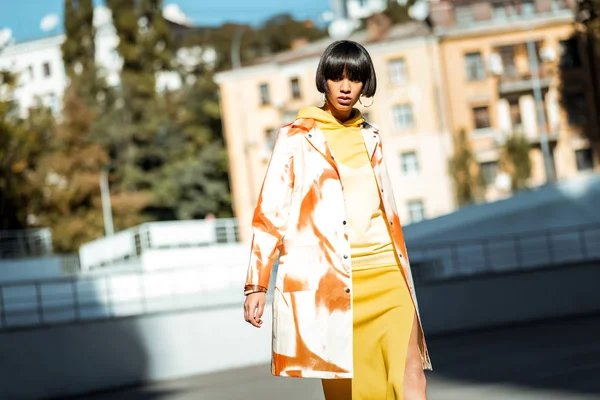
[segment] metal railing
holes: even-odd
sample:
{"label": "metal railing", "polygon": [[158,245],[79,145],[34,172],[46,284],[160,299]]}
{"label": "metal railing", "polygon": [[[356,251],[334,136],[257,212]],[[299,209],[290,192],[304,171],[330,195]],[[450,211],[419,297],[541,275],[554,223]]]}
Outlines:
{"label": "metal railing", "polygon": [[98,320],[198,308],[226,307],[234,304],[241,305],[243,301],[242,293],[245,264],[237,265],[168,269],[149,272],[144,271],[119,272],[108,275],[95,275],[4,284],[0,286],[0,331],[38,326],[64,324],[85,321]]}
{"label": "metal railing", "polygon": [[424,245],[412,245],[408,243],[409,256],[415,280],[430,281],[482,274],[505,272],[562,265],[573,263],[600,260],[600,224],[593,224],[501,235],[479,239],[441,242]]}
{"label": "metal railing", "polygon": [[43,256],[52,254],[52,237],[50,228],[42,228],[40,229],[10,230],[0,230],[0,259],[35,257]]}
{"label": "metal railing", "polygon": [[147,223],[119,232],[112,236],[101,238],[83,245],[80,249],[80,256],[82,269],[87,270],[102,268],[108,266],[135,262],[146,251],[158,249],[170,249],[209,246],[228,243],[239,243],[239,237],[237,220],[233,218],[224,218],[222,219],[154,222]]}
{"label": "metal railing", "polygon": [[[246,247],[241,243],[239,248],[228,248],[226,254],[232,256],[223,258],[218,266],[213,262],[191,268],[181,268],[150,271],[116,271],[109,274],[94,274],[40,281],[23,282],[0,285],[0,331],[44,325],[62,324],[101,319],[106,319],[198,308],[228,307],[242,304],[243,298],[241,290],[246,270]],[[502,273],[600,260],[600,224],[588,225],[497,236],[480,239],[418,245],[408,245],[414,278],[418,281],[436,281],[494,273]]]}

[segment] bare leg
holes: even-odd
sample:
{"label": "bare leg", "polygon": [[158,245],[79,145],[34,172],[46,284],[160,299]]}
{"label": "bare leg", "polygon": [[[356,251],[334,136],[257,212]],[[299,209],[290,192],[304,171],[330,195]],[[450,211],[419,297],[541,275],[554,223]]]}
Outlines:
{"label": "bare leg", "polygon": [[322,379],[322,383],[325,399],[326,400],[352,400],[352,379]]}
{"label": "bare leg", "polygon": [[419,331],[417,318],[415,314],[408,348],[404,378],[403,391],[404,393],[403,400],[427,400],[426,389],[426,378],[422,367],[418,342]]}

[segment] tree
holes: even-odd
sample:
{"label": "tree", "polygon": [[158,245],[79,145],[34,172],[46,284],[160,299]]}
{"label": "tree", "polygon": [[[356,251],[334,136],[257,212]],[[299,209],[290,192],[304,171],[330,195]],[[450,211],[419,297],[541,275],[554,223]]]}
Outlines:
{"label": "tree", "polygon": [[97,75],[97,69],[95,63],[95,30],[93,22],[94,9],[92,0],[64,0],[64,20],[65,40],[61,46],[64,66],[69,81],[79,91],[78,95],[82,98],[87,107],[96,107],[96,96],[102,87]]}
{"label": "tree", "polygon": [[413,0],[406,0],[405,4],[401,4],[396,0],[387,0],[388,5],[384,13],[390,20],[393,24],[397,24],[411,21],[412,19],[409,15],[408,11],[412,5],[417,1]]}
{"label": "tree", "polygon": [[166,111],[171,125],[163,143],[167,152],[169,162],[162,168],[153,192],[155,202],[159,205],[173,210],[174,216],[179,219],[202,218],[209,214],[225,217],[232,217],[228,170],[227,154],[223,141],[217,92],[217,88],[210,74],[200,75],[193,84],[185,85],[182,90],[167,97]]}
{"label": "tree", "polygon": [[[162,144],[165,122],[159,106],[156,89],[156,73],[169,69],[173,54],[166,23],[162,15],[162,1],[158,0],[108,0],[107,4],[111,9],[116,30],[119,37],[118,51],[123,60],[121,75],[121,90],[116,94],[118,98],[113,107],[107,111],[95,130],[107,147],[115,164],[116,189],[123,192],[146,193],[147,203],[151,206],[150,194],[158,172],[166,161],[166,153]],[[160,214],[153,217],[160,220]],[[152,213],[152,209],[144,211]]]}
{"label": "tree", "polygon": [[600,69],[597,65],[600,65],[600,0],[578,0],[575,12],[576,25],[573,35],[567,40],[562,42],[564,46],[560,56],[559,66],[561,103],[566,112],[570,124],[575,125],[582,135],[588,139],[591,146],[595,153],[597,164],[600,163]]}
{"label": "tree", "polygon": [[450,161],[449,171],[454,182],[455,197],[458,205],[461,206],[474,202],[478,199],[481,185],[481,178],[479,172],[479,167],[474,155],[465,129],[461,129],[454,137],[454,154]]}
{"label": "tree", "polygon": [[521,133],[514,133],[508,136],[501,150],[500,161],[500,169],[508,174],[511,178],[511,187],[513,192],[521,190],[527,187],[527,182],[531,175],[530,144],[528,139]]}
{"label": "tree", "polygon": [[24,120],[18,116],[18,105],[12,101],[14,91],[16,84],[16,76],[6,71],[0,71],[0,229],[21,229],[28,226],[28,220],[31,215],[30,200],[39,198],[39,194],[30,182],[30,174],[36,170],[38,158],[45,150],[49,137],[52,119],[47,109],[32,110],[29,120]]}
{"label": "tree", "polygon": [[78,93],[78,88],[71,84],[65,93],[62,121],[56,128],[50,147],[40,161],[41,168],[32,176],[37,187],[43,187],[43,198],[36,210],[40,225],[51,227],[53,232],[53,242],[55,250],[61,252],[75,252],[81,244],[102,236],[103,229],[102,209],[100,199],[99,180],[101,168],[108,163],[108,156],[100,145],[90,140],[89,129],[93,116],[92,112],[87,108]]}
{"label": "tree", "polygon": [[253,39],[250,45],[257,56],[265,56],[281,52],[290,49],[296,39],[305,39],[310,42],[323,37],[327,34],[325,31],[314,26],[311,21],[298,21],[288,14],[280,14],[272,17],[254,31]]}

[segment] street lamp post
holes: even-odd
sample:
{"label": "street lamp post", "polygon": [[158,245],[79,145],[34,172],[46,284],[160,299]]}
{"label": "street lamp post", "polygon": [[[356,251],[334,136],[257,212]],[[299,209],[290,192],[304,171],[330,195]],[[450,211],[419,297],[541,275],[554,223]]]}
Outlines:
{"label": "street lamp post", "polygon": [[539,66],[537,56],[537,54],[533,40],[529,39],[527,42],[528,56],[532,79],[532,83],[537,114],[537,119],[540,137],[540,143],[544,159],[546,180],[546,185],[554,181],[554,171],[552,157],[550,150],[548,135],[546,128],[546,120],[542,95],[539,76]]}
{"label": "street lamp post", "polygon": [[101,199],[102,203],[103,214],[105,230],[105,236],[110,236],[114,235],[114,231],[112,215],[112,210],[110,197],[108,177],[108,173],[110,168],[109,166],[104,166],[101,171],[100,178]]}

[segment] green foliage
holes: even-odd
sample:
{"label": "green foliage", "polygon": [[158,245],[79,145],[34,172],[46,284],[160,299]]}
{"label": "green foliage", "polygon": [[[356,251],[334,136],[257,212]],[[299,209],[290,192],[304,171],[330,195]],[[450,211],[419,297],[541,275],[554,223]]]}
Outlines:
{"label": "green foliage", "polygon": [[32,182],[39,188],[43,188],[43,198],[36,205],[36,213],[39,225],[52,227],[54,249],[60,252],[74,251],[82,244],[103,235],[103,225],[99,186],[99,179],[101,168],[108,163],[108,156],[102,147],[90,139],[89,128],[94,116],[79,97],[77,88],[72,85],[65,91],[62,121],[56,127],[52,140],[39,161],[40,167],[32,176]]}
{"label": "green foliage", "polygon": [[409,8],[415,3],[415,0],[407,0],[405,4],[400,4],[395,0],[388,0],[388,4],[386,10],[382,13],[389,18],[392,24],[397,24],[411,21],[412,20],[408,13]]}
{"label": "green foliage", "polygon": [[0,213],[0,229],[16,229],[26,227],[29,213],[29,200],[38,197],[29,180],[29,176],[37,167],[38,156],[43,152],[48,139],[49,131],[41,127],[50,121],[47,110],[32,110],[32,116],[29,122],[20,118],[18,114],[17,105],[11,101],[15,87],[16,77],[11,73],[4,71],[0,71]]}
{"label": "green foliage", "polygon": [[61,47],[65,69],[69,79],[79,90],[79,94],[84,100],[88,107],[92,106],[95,102],[95,97],[100,89],[100,82],[98,81],[95,63],[95,29],[93,23],[93,0],[64,0],[64,28],[66,37]]}
{"label": "green foliage", "polygon": [[521,133],[514,133],[508,136],[501,150],[500,161],[500,167],[504,172],[508,173],[511,178],[511,185],[513,192],[521,190],[527,187],[527,182],[531,175],[530,144],[528,139]]}
{"label": "green foliage", "polygon": [[449,171],[454,182],[455,198],[459,207],[476,201],[479,197],[482,180],[480,176],[478,163],[475,159],[466,131],[462,128],[454,138],[454,153],[449,163]]}
{"label": "green foliage", "polygon": [[203,45],[213,46],[218,56],[215,70],[225,70],[232,67],[231,54],[232,44],[237,31],[242,31],[240,52],[241,64],[248,64],[267,56],[290,49],[295,39],[305,39],[309,41],[317,40],[326,36],[326,31],[315,26],[309,21],[298,21],[286,13],[274,16],[258,27],[234,24],[227,24],[214,28],[204,28],[199,30],[198,34],[191,37],[184,44]]}
{"label": "green foliage", "polygon": [[[232,216],[228,171],[228,161],[223,138],[217,86],[212,78],[215,70],[229,68],[231,43],[239,25],[226,25],[217,28],[193,29],[178,27],[178,38],[172,36],[173,25],[162,17],[162,0],[107,0],[119,39],[117,51],[123,59],[120,87],[107,88],[95,63],[93,0],[65,0],[63,59],[70,84],[64,93],[62,114],[57,123],[48,109],[31,109],[26,119],[19,118],[16,105],[11,100],[16,77],[0,72],[0,200],[2,228],[20,228],[30,226],[46,226],[52,228],[55,248],[59,252],[76,251],[81,244],[102,236],[104,231],[99,182],[102,169],[110,165],[110,190],[115,229],[119,230],[150,220],[202,218],[209,214],[224,217]],[[243,35],[242,60],[248,63],[260,57],[289,49],[295,38],[311,40],[324,36],[324,31],[285,15],[273,17],[259,28],[246,27]],[[183,46],[214,46],[219,56],[215,69],[200,64],[191,70],[176,65],[174,53]],[[179,73],[183,81],[182,87],[174,91],[156,92],[156,75],[167,70]]]}

